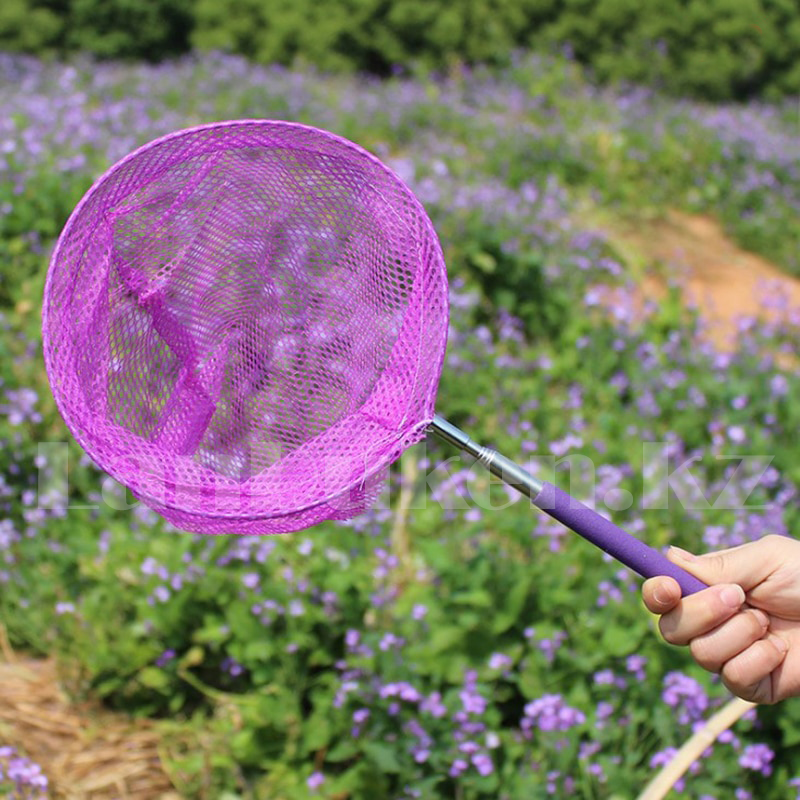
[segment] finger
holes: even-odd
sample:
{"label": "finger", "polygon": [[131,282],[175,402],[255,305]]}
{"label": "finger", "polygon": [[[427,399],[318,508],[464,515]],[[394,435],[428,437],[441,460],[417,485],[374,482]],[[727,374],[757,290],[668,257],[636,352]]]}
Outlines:
{"label": "finger", "polygon": [[719,672],[724,664],[762,638],[769,627],[769,618],[761,610],[748,609],[735,615],[708,633],[693,639],[690,643],[690,652],[699,665],[712,672]]}
{"label": "finger", "polygon": [[681,600],[681,588],[675,579],[668,577],[654,577],[645,581],[642,588],[643,599],[646,606],[652,613],[660,615],[672,610]]}
{"label": "finger", "polygon": [[781,549],[786,547],[786,537],[771,535],[754,542],[709,554],[697,556],[676,547],[671,547],[667,554],[668,558],[709,585],[720,583],[735,583],[743,587],[746,592],[761,583],[785,561],[785,557],[781,553]]}
{"label": "finger", "polygon": [[740,610],[745,598],[742,588],[737,585],[721,584],[684,598],[673,610],[662,616],[659,625],[662,634],[669,643],[679,645],[686,645],[693,639],[708,633],[730,618]]}
{"label": "finger", "polygon": [[733,693],[746,700],[758,703],[772,703],[777,699],[773,691],[772,673],[779,667],[785,657],[788,648],[786,642],[778,636],[773,634],[756,642],[727,662],[722,668],[721,675],[724,683]]}

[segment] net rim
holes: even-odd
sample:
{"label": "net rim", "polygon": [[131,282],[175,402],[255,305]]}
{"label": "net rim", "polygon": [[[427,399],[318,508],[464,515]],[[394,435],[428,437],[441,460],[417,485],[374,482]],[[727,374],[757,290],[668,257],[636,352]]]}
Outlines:
{"label": "net rim", "polygon": [[[233,522],[238,520],[252,522],[276,520],[305,513],[330,504],[353,490],[362,488],[393,462],[383,458],[375,467],[366,471],[357,479],[320,499],[301,505],[293,506],[290,511],[279,511],[263,513],[249,513],[216,511],[218,512],[187,511],[185,507],[162,502],[154,498],[136,496],[148,506],[184,514],[191,513],[192,517],[199,519]],[[398,446],[402,452],[422,439],[434,418],[431,416],[409,428],[398,439]],[[107,473],[124,485],[123,481],[110,473]],[[405,443],[409,439],[413,440]]]}
{"label": "net rim", "polygon": [[[173,131],[142,144],[111,165],[96,178],[69,215],[50,257],[43,289],[42,324],[43,360],[52,395],[58,411],[71,434],[97,467],[128,488],[145,504],[156,503],[158,508],[209,520],[221,519],[246,522],[287,518],[325,505],[336,499],[361,487],[398,457],[381,457],[358,477],[322,498],[282,511],[260,513],[256,510],[228,514],[159,501],[144,492],[140,494],[131,487],[130,476],[110,462],[117,460],[99,457],[88,430],[80,426],[69,410],[68,398],[62,390],[53,391],[61,371],[53,352],[57,341],[51,327],[55,278],[64,248],[83,215],[84,210],[109,179],[156,148],[175,140],[217,130],[226,131],[255,126],[304,132],[310,136],[320,137],[350,152],[389,176],[405,193],[419,220],[424,237],[433,249],[436,268],[443,279],[445,300],[440,311],[441,325],[443,332],[433,368],[435,379],[428,384],[424,399],[428,414],[397,432],[394,449],[402,452],[422,438],[434,415],[433,407],[446,354],[449,325],[449,303],[447,299],[447,269],[438,236],[425,208],[404,180],[378,157],[353,141],[327,130],[299,122],[261,118],[245,118],[204,123]],[[258,495],[251,497],[257,503]]]}

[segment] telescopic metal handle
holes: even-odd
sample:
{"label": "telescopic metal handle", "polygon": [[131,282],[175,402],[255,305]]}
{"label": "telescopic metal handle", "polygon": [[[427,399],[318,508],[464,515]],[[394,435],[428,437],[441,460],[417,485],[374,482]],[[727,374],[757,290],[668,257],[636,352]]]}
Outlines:
{"label": "telescopic metal handle", "polygon": [[475,457],[494,475],[526,496],[540,509],[645,578],[665,575],[673,578],[678,582],[685,597],[708,587],[704,583],[669,560],[661,553],[620,528],[552,484],[539,481],[526,470],[500,453],[475,442],[463,431],[436,414],[428,430],[444,441]]}

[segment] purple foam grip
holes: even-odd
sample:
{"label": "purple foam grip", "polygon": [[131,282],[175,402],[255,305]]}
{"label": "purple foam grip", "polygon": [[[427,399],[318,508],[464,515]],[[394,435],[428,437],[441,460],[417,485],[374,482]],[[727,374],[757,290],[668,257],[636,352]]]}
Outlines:
{"label": "purple foam grip", "polygon": [[669,560],[661,553],[623,530],[552,484],[546,483],[533,502],[537,507],[645,578],[664,575],[674,578],[680,586],[684,597],[707,588],[704,583]]}

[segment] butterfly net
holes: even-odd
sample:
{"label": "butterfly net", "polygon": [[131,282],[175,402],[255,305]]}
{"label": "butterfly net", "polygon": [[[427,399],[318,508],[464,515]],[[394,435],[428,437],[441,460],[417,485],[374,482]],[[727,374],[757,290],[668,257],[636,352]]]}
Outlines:
{"label": "butterfly net", "polygon": [[287,122],[239,121],[203,126],[163,137],[127,156],[97,181],[71,215],[53,254],[46,283],[43,316],[45,362],[56,402],[74,436],[96,463],[179,528],[204,533],[279,533],[356,515],[376,499],[387,465],[423,436],[431,417],[447,336],[447,285],[445,268],[437,237],[420,203],[394,173],[358,146],[327,132]]}

